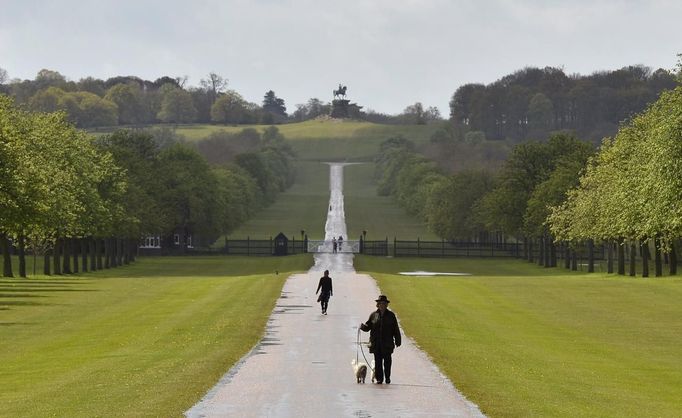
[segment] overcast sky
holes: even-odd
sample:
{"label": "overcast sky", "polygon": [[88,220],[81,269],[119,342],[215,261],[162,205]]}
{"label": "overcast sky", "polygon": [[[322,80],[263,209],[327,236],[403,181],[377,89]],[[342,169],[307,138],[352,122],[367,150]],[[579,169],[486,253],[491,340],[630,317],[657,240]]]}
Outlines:
{"label": "overcast sky", "polygon": [[525,66],[562,66],[565,72],[586,74],[635,64],[673,69],[681,49],[682,1],[590,0],[557,1],[467,0],[255,0],[136,1],[68,0],[0,0],[0,66],[13,78],[32,79],[42,67],[58,71],[73,81],[88,76],[105,79],[117,75],[133,75],[152,80],[162,76],[189,76],[188,85],[195,85],[211,71],[229,79],[229,86],[251,102],[261,103],[265,91],[272,89],[285,100],[289,113],[313,96],[328,102],[339,82],[348,86],[348,98],[367,108],[386,113],[398,113],[415,102],[438,107],[444,116],[449,113],[448,101],[458,86],[473,82],[489,83]]}

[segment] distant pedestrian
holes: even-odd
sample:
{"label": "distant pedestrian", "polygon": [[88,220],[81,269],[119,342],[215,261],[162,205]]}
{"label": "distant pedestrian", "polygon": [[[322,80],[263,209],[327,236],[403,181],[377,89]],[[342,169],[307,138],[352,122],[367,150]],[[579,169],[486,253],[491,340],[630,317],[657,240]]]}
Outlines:
{"label": "distant pedestrian", "polygon": [[341,251],[342,251],[343,236],[339,236],[338,241],[338,250]]}
{"label": "distant pedestrian", "polygon": [[328,306],[329,299],[333,294],[332,283],[332,279],[329,275],[329,271],[325,269],[323,277],[320,278],[318,286],[316,293],[321,292],[317,300],[321,305],[322,314],[326,315]]}
{"label": "distant pedestrian", "polygon": [[333,253],[337,253],[337,249],[338,245],[336,238],[333,238],[332,241]]}
{"label": "distant pedestrian", "polygon": [[367,322],[360,324],[360,329],[365,332],[370,331],[369,351],[374,354],[376,383],[383,384],[384,378],[387,385],[391,383],[391,378],[392,355],[394,348],[401,346],[401,336],[397,319],[394,313],[386,308],[391,301],[384,295],[380,295],[376,302],[377,310],[371,313]]}

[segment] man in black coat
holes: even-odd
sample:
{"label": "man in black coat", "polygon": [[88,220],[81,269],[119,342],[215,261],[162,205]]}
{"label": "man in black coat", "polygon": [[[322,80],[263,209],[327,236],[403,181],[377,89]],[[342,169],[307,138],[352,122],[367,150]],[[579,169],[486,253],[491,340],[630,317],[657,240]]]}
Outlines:
{"label": "man in black coat", "polygon": [[329,271],[325,269],[323,277],[320,278],[316,292],[316,294],[321,291],[318,301],[321,305],[322,314],[326,315],[328,306],[329,299],[333,294],[332,279],[329,275]]}
{"label": "man in black coat", "polygon": [[365,332],[370,331],[370,338],[369,351],[374,354],[375,364],[375,377],[378,384],[383,384],[384,378],[387,384],[391,384],[391,370],[392,360],[391,356],[395,347],[401,346],[401,336],[397,319],[394,313],[387,309],[389,301],[385,295],[380,295],[376,301],[377,311],[371,313],[367,322],[360,324],[360,329]]}

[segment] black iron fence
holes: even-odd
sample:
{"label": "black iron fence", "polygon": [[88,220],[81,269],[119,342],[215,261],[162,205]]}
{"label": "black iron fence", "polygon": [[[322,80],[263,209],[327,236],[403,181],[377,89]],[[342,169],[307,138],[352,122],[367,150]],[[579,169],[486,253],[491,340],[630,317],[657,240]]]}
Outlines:
{"label": "black iron fence", "polygon": [[[407,240],[386,240],[361,241],[360,250],[361,254],[377,256],[408,257],[482,257],[527,258],[533,260],[538,260],[545,255],[540,245],[526,245],[522,242],[491,242],[449,241],[445,240],[437,241]],[[605,246],[593,246],[594,260],[604,260],[606,256]],[[576,255],[579,261],[587,259],[589,250],[586,245],[575,249]],[[563,259],[568,255],[562,247],[554,247],[556,259]]]}

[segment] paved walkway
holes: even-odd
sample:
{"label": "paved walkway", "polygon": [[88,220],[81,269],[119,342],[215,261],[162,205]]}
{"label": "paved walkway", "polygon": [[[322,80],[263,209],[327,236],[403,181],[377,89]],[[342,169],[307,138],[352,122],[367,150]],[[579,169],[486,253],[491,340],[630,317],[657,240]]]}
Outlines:
{"label": "paved walkway", "polygon": [[[392,384],[376,385],[370,383],[369,374],[366,384],[356,384],[350,361],[356,357],[357,328],[375,308],[374,300],[380,293],[374,280],[368,275],[355,274],[352,264],[353,254],[318,254],[315,259],[315,266],[306,274],[293,275],[286,281],[280,298],[267,324],[265,336],[258,345],[227,373],[203,399],[185,414],[189,417],[461,417],[483,417],[476,406],[464,399],[428,358],[408,337],[404,336],[402,345],[393,354]],[[343,164],[332,164],[330,173],[331,207],[325,228],[326,240],[341,235],[347,240],[342,194]],[[333,279],[334,295],[330,300],[328,315],[321,315],[315,292],[321,272],[328,268]],[[368,334],[361,332],[361,338],[367,342]]]}

